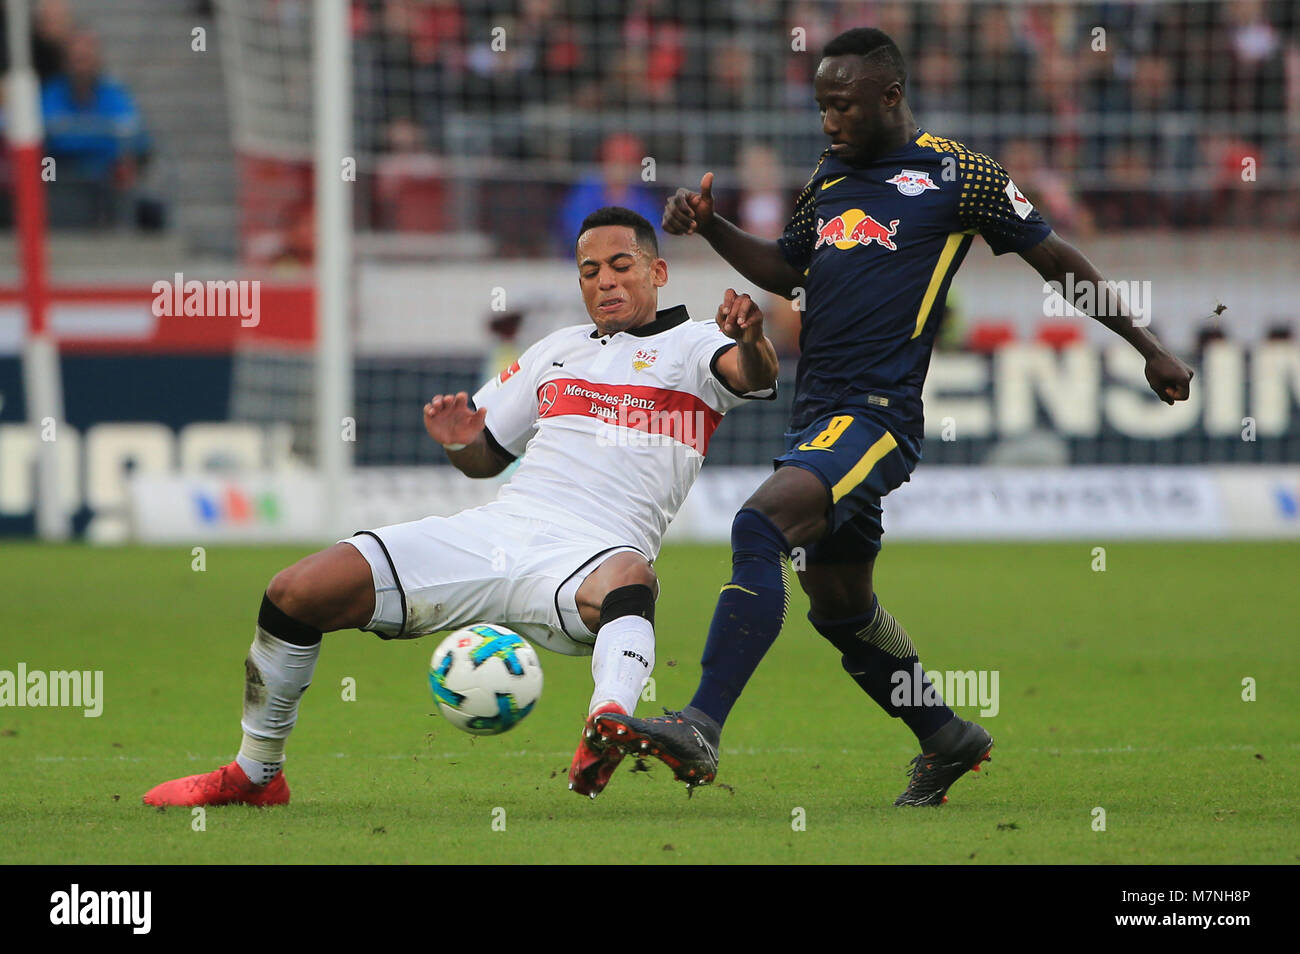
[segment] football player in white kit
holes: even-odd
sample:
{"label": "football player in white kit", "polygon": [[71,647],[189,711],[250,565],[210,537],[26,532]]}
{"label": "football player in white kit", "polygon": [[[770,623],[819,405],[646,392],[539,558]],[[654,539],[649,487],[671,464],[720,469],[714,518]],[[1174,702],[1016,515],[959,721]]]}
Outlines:
{"label": "football player in white kit", "polygon": [[492,503],[448,517],[434,517],[358,533],[275,574],[264,595],[246,667],[241,746],[236,761],[210,772],[164,782],[144,795],[146,805],[286,804],[290,797],[283,771],[285,742],[296,720],[300,697],[310,684],[324,633],[357,628],[388,638],[410,638],[480,622],[502,623],[559,654],[592,655],[594,687],[583,735],[569,771],[570,789],[594,798],[604,788],[623,754],[591,730],[594,715],[614,711],[631,714],[654,664],[654,609],[658,586],[653,566],[663,535],[700,471],[711,435],[724,414],[747,400],[775,397],[777,359],[753,300],[728,289],[713,322],[693,322],[682,305],[657,311],[658,292],[669,275],[650,223],[627,208],[607,207],[589,215],[582,225],[576,247],[580,288],[591,323],[561,329],[540,340],[470,399],[465,393],[435,396],[424,408],[425,430],[446,449],[451,463],[469,477],[494,477],[519,457],[520,465]]}

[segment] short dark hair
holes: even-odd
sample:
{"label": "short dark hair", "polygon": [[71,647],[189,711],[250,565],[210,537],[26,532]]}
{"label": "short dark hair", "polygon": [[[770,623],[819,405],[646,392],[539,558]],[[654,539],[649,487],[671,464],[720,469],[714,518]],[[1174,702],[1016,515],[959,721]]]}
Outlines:
{"label": "short dark hair", "polygon": [[846,55],[857,55],[882,65],[903,85],[906,81],[906,67],[900,51],[892,39],[880,29],[862,27],[851,29],[840,34],[828,42],[823,49],[823,58]]}
{"label": "short dark hair", "polygon": [[631,209],[615,206],[605,206],[591,213],[584,219],[575,238],[575,245],[578,238],[589,229],[606,226],[626,226],[633,230],[638,243],[649,250],[653,256],[658,257],[658,245],[656,233],[649,221]]}

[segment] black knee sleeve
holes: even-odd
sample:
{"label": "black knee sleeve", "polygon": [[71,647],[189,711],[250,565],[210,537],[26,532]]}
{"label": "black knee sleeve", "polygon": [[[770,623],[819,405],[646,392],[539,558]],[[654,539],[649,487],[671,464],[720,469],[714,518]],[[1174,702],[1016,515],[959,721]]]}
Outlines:
{"label": "black knee sleeve", "polygon": [[646,584],[633,584],[613,589],[606,595],[601,605],[600,620],[601,626],[624,616],[641,616],[653,625],[655,601],[652,589]]}
{"label": "black knee sleeve", "polygon": [[270,600],[269,595],[264,594],[258,617],[258,625],[268,633],[291,644],[302,646],[312,646],[322,641],[322,632],[290,617],[281,610]]}

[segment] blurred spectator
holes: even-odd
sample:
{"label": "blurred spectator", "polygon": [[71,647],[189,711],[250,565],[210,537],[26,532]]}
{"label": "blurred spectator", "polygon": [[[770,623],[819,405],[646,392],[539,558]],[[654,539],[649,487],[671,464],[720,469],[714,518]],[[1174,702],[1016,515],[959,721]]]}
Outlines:
{"label": "blurred spectator", "polygon": [[67,47],[75,31],[75,24],[67,0],[41,0],[34,9],[32,19],[32,64],[41,82],[45,82],[64,71]]}
{"label": "blurred spectator", "polygon": [[1285,68],[1280,33],[1267,18],[1262,0],[1235,0],[1223,6],[1231,31],[1231,87],[1229,103],[1233,110],[1254,115],[1265,114],[1279,119],[1285,107]]}
{"label": "blurred spectator", "polygon": [[967,92],[960,76],[960,65],[951,51],[943,47],[936,46],[925,50],[916,59],[907,83],[908,97],[918,117],[924,117],[921,125],[937,130],[941,128],[944,121],[941,117],[965,112],[967,108]]}
{"label": "blurred spectator", "polygon": [[127,88],[103,73],[98,41],[91,33],[74,34],[67,47],[67,72],[50,80],[41,91],[47,154],[56,160],[57,187],[50,189],[50,220],[52,225],[94,226],[119,223],[124,217],[128,194],[135,184],[139,165],[147,154],[147,141],[140,115]]}
{"label": "blurred spectator", "polygon": [[1259,165],[1262,153],[1258,147],[1240,138],[1221,135],[1208,135],[1203,138],[1204,152],[1213,174],[1213,191],[1210,210],[1216,222],[1231,225],[1259,226],[1269,197],[1259,184]]}
{"label": "blurred spectator", "polygon": [[1171,193],[1153,187],[1161,171],[1151,167],[1142,151],[1130,143],[1122,140],[1107,152],[1105,171],[1106,186],[1104,191],[1089,194],[1089,202],[1099,228],[1106,230],[1117,228],[1130,229],[1134,228],[1149,229],[1168,227],[1178,218],[1186,214],[1186,210],[1176,210]]}
{"label": "blurred spectator", "polygon": [[526,93],[530,101],[551,103],[570,97],[574,83],[574,76],[582,66],[584,51],[579,43],[572,23],[563,18],[558,0],[522,0],[519,18],[517,42],[529,48],[528,58],[534,65],[534,75],[542,81],[527,84]]}
{"label": "blurred spectator", "polygon": [[1183,181],[1189,180],[1200,160],[1195,136],[1197,119],[1180,99],[1173,81],[1173,68],[1168,58],[1151,53],[1144,53],[1135,60],[1128,108],[1133,116],[1133,123],[1153,166],[1168,171]]}
{"label": "blurred spectator", "polygon": [[[780,164],[775,150],[767,144],[751,143],[740,149],[736,182],[743,188],[735,220],[741,229],[762,238],[773,239],[780,237],[791,210],[791,192],[783,186]],[[801,315],[792,302],[779,296],[763,293],[759,303],[767,317],[767,333],[779,355],[785,357],[797,357]]]}
{"label": "blurred spectator", "polygon": [[[728,42],[713,50],[709,59],[710,87],[708,105],[711,109],[742,111],[746,107],[748,89],[753,77],[752,59],[749,50],[740,42]],[[699,103],[688,104],[697,107]]]}
{"label": "blurred spectator", "polygon": [[[754,136],[767,137],[776,151],[780,195],[787,200],[823,143],[813,110],[812,78],[824,44],[844,28],[875,25],[895,37],[909,65],[908,94],[922,127],[1000,158],[1062,230],[1086,234],[1092,227],[1187,227],[1249,222],[1295,229],[1300,218],[1300,141],[1293,118],[1300,115],[1300,3],[1295,0],[926,0],[914,4],[895,0],[734,0],[708,5],[689,0],[486,0],[351,0],[357,48],[357,139],[365,150],[392,155],[369,209],[394,228],[424,228],[432,213],[401,201],[435,153],[450,170],[459,159],[523,160],[531,167],[510,195],[496,195],[488,178],[474,181],[470,200],[444,209],[445,227],[486,228],[523,204],[535,207],[564,195],[558,224],[535,217],[507,238],[521,253],[538,254],[559,231],[567,255],[576,223],[595,206],[616,201],[636,207],[647,190],[638,168],[605,159],[602,173],[571,187],[574,167],[611,148],[610,129],[637,129],[640,155],[653,154],[661,167],[713,168],[724,184],[719,200],[761,221],[773,199],[759,190],[726,193],[755,154],[741,148]],[[1243,184],[1232,165],[1244,148],[1256,156],[1264,182]],[[276,0],[277,8],[304,16],[311,0]],[[659,203],[650,201],[641,211],[657,224]],[[68,0],[48,0],[52,21]]]}
{"label": "blurred spectator", "polygon": [[[708,84],[704,95],[682,105],[685,109],[698,110],[705,103],[709,109],[721,109],[738,117],[746,112],[750,88],[753,83],[754,63],[749,51],[744,45],[736,42],[727,42],[711,51],[708,59]],[[710,134],[697,142],[699,150],[695,158],[706,166],[727,165],[734,162],[740,151],[744,137],[737,126],[711,129]]]}
{"label": "blurred spectator", "polygon": [[[647,0],[635,7],[621,27],[609,28],[607,33],[587,34],[588,41],[594,40],[601,47],[599,67],[578,94],[579,108],[592,110],[670,108],[681,106],[698,106],[703,95],[699,75],[692,75],[689,82],[682,84],[686,54],[684,29],[652,0]],[[702,74],[707,65],[707,61],[693,63],[696,74]],[[679,101],[679,87],[686,102]]]}
{"label": "blurred spectator", "polygon": [[607,138],[600,148],[600,174],[582,179],[571,189],[563,203],[558,222],[558,247],[565,257],[572,257],[579,229],[584,218],[596,209],[607,206],[621,206],[640,213],[657,228],[662,218],[663,206],[652,190],[645,186],[641,178],[644,147],[640,139],[628,134],[616,134]]}
{"label": "blurred spectator", "polygon": [[[905,3],[892,0],[879,4],[873,11],[873,16],[867,18],[866,22],[852,24],[853,26],[864,25],[880,29],[899,43],[907,44],[912,34],[912,9]],[[928,17],[928,11],[922,6],[918,11],[923,19]]]}
{"label": "blurred spectator", "polygon": [[624,23],[623,42],[626,48],[645,51],[645,90],[652,103],[667,104],[674,102],[674,90],[685,60],[684,29],[665,0],[633,0]]}
{"label": "blurred spectator", "polygon": [[535,72],[539,53],[535,46],[524,40],[524,35],[513,18],[503,16],[481,41],[470,45],[467,57],[466,94],[477,107],[487,113],[507,112],[522,105],[527,98],[529,89],[537,87]]}
{"label": "blurred spectator", "polygon": [[1056,230],[1064,234],[1086,238],[1096,231],[1091,213],[1075,193],[1069,179],[1046,163],[1041,145],[1034,141],[1022,138],[1009,141],[1003,149],[999,160],[1009,174]]}
{"label": "blurred spectator", "polygon": [[781,170],[776,152],[767,144],[749,143],[740,150],[736,181],[744,188],[738,211],[738,224],[743,230],[762,238],[775,239],[781,237],[789,212],[789,190],[783,187]]}
{"label": "blurred spectator", "polygon": [[1041,110],[1041,103],[1032,82],[1034,57],[1018,35],[1010,12],[1003,6],[981,8],[976,21],[975,44],[964,81],[969,90],[970,108],[973,112],[991,114],[1000,119],[1009,118],[1007,114],[1021,114]]}
{"label": "blurred spectator", "polygon": [[363,146],[376,151],[384,146],[383,133],[394,120],[410,118],[422,127],[424,138],[441,146],[443,110],[455,93],[464,67],[464,18],[455,0],[373,0],[354,4],[352,20],[355,53],[354,78],[357,86],[356,113],[370,121],[362,125]]}
{"label": "blurred spectator", "polygon": [[[436,64],[454,73],[463,70],[464,17],[459,0],[388,0],[390,7],[395,1],[406,5],[404,26],[413,44],[413,52],[416,62],[422,65]],[[387,10],[386,19],[397,17],[397,11]]]}
{"label": "blurred spectator", "polygon": [[612,54],[605,72],[582,86],[575,95],[575,104],[580,112],[601,112],[650,107],[652,100],[647,82],[646,56],[643,50],[619,49]]}
{"label": "blurred spectator", "polygon": [[814,102],[813,79],[822,48],[836,35],[837,30],[825,5],[808,0],[798,0],[791,6],[787,19],[787,26],[784,35],[799,39],[803,49],[788,57],[784,81],[784,103],[791,108],[809,108]]}
{"label": "blurred spectator", "polygon": [[446,187],[443,181],[441,160],[426,148],[420,128],[411,119],[403,118],[390,123],[387,132],[387,151],[377,160],[374,191],[375,209],[375,226],[380,229],[407,232],[438,232],[446,227],[443,211],[446,200]]}
{"label": "blurred spectator", "polygon": [[1167,59],[1158,55],[1148,53],[1139,56],[1134,63],[1132,84],[1131,109],[1143,112],[1153,112],[1172,109],[1179,105],[1175,101],[1172,83],[1172,71]]}
{"label": "blurred spectator", "polygon": [[1130,100],[1131,58],[1119,51],[1111,34],[1106,33],[1103,47],[1095,48],[1086,40],[1078,49],[1075,60],[1079,81],[1079,95],[1085,120],[1080,124],[1085,136],[1082,155],[1084,164],[1094,169],[1104,168],[1110,159],[1109,152],[1118,146],[1118,138],[1132,129],[1116,128],[1117,123],[1128,124],[1131,119],[1127,111]]}
{"label": "blurred spectator", "polygon": [[[942,49],[962,61],[968,58],[971,45],[976,9],[966,0],[935,0],[926,4],[923,16],[917,19],[912,40],[915,50]],[[902,38],[896,38],[896,42],[902,42]]]}

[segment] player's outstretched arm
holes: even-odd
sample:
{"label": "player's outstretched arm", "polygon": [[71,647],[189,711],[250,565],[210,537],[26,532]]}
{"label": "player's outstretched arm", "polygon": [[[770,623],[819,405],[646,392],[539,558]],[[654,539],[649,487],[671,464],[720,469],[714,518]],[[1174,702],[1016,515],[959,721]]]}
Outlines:
{"label": "player's outstretched arm", "polygon": [[713,172],[703,175],[698,193],[681,188],[667,201],[661,226],[666,233],[677,235],[700,234],[734,268],[747,279],[767,291],[789,298],[794,298],[794,289],[803,283],[803,278],[785,259],[776,242],[758,238],[742,230],[714,211],[714,202],[711,191]]}
{"label": "player's outstretched arm", "polygon": [[485,426],[486,407],[473,412],[468,407],[469,400],[466,391],[453,395],[437,395],[424,406],[424,422],[427,433],[444,447],[452,464],[467,476],[476,478],[496,476],[511,463],[494,448],[488,438]]}
{"label": "player's outstretched arm", "polygon": [[1093,305],[1090,316],[1129,342],[1146,360],[1145,374],[1151,388],[1166,404],[1188,399],[1193,372],[1186,364],[1165,349],[1154,335],[1135,322],[1113,288],[1081,252],[1052,232],[1041,242],[1020,255],[1046,280],[1059,283],[1058,288],[1075,288],[1080,296],[1087,289],[1091,289]]}
{"label": "player's outstretched arm", "polygon": [[767,390],[775,386],[779,369],[778,359],[773,345],[763,332],[763,312],[748,294],[739,295],[728,287],[715,317],[719,329],[727,336],[738,342],[738,346],[730,349],[717,360],[717,371],[733,390],[742,394]]}

